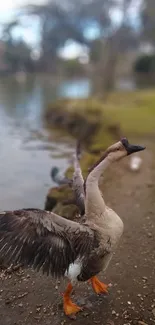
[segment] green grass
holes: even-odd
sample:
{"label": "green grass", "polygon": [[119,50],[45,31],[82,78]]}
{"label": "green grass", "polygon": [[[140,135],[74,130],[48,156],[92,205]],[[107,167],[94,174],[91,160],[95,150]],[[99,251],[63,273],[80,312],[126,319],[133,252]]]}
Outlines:
{"label": "green grass", "polygon": [[155,133],[155,90],[149,90],[145,91],[139,91],[128,93],[116,93],[111,95],[108,100],[106,104],[103,104],[104,115],[106,119],[108,124],[113,124],[117,123],[121,125],[120,126],[123,132],[137,134],[142,135],[147,134],[151,134]]}

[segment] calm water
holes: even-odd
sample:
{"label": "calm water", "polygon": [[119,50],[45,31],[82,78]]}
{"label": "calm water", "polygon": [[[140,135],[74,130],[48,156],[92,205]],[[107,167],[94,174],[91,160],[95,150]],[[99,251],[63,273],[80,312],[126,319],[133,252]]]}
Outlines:
{"label": "calm water", "polygon": [[80,97],[86,97],[89,93],[89,86],[88,81],[63,82],[60,86],[54,84],[48,80],[35,78],[31,78],[21,83],[15,79],[8,79],[0,80],[0,172],[0,210],[7,209],[12,209],[34,207],[43,208],[46,195],[49,188],[54,185],[50,177],[50,170],[53,165],[59,166],[63,172],[68,165],[70,156],[74,149],[74,143],[68,138],[57,136],[54,132],[49,134],[44,127],[42,117],[45,105],[56,98],[61,96]]}

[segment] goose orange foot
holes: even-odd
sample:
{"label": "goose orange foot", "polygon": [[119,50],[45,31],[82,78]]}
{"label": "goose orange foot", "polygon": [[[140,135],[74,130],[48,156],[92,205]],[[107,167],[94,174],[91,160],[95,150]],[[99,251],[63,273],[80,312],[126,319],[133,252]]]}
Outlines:
{"label": "goose orange foot", "polygon": [[63,307],[64,311],[67,316],[75,314],[80,311],[83,309],[81,308],[74,303],[72,301],[70,297],[70,296],[72,289],[73,288],[71,283],[69,283],[65,292],[63,296]]}
{"label": "goose orange foot", "polygon": [[92,285],[93,290],[98,294],[103,293],[108,293],[108,285],[107,285],[100,281],[99,280],[95,275],[94,278],[93,276],[90,280]]}

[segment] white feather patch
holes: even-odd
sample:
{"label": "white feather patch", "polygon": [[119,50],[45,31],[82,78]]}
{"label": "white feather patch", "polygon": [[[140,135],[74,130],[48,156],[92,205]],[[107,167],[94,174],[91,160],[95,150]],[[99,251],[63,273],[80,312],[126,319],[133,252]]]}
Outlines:
{"label": "white feather patch", "polygon": [[75,282],[73,281],[77,281],[77,276],[81,273],[82,263],[80,260],[76,260],[75,262],[69,265],[69,267],[68,271],[65,272],[65,276],[67,276],[68,277],[70,281]]}

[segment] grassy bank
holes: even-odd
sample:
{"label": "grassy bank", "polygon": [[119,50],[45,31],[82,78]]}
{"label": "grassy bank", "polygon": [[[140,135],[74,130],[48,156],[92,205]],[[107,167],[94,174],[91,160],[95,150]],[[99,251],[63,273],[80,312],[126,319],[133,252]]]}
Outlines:
{"label": "grassy bank", "polygon": [[139,135],[151,134],[155,133],[155,89],[151,90],[139,91],[124,93],[115,93],[110,95],[106,104],[103,104],[103,108],[105,116],[109,123],[119,123],[122,131],[128,135],[132,134]]}
{"label": "grassy bank", "polygon": [[[97,132],[94,132],[96,136],[95,139],[92,139],[94,143],[100,142],[100,138],[103,134],[105,137],[105,142],[109,142],[109,135],[115,126],[120,126],[121,133],[126,133],[127,135],[134,134],[142,135],[155,133],[155,89],[151,90],[147,90],[130,92],[119,92],[110,94],[105,102],[95,99],[90,98],[85,100],[81,99],[75,100],[60,100],[48,106],[45,118],[47,123],[51,122],[54,116],[60,115],[57,120],[53,120],[54,124],[56,122],[57,126],[70,129],[75,126],[77,133],[90,125],[96,127]],[[64,120],[59,117],[64,116]]]}

